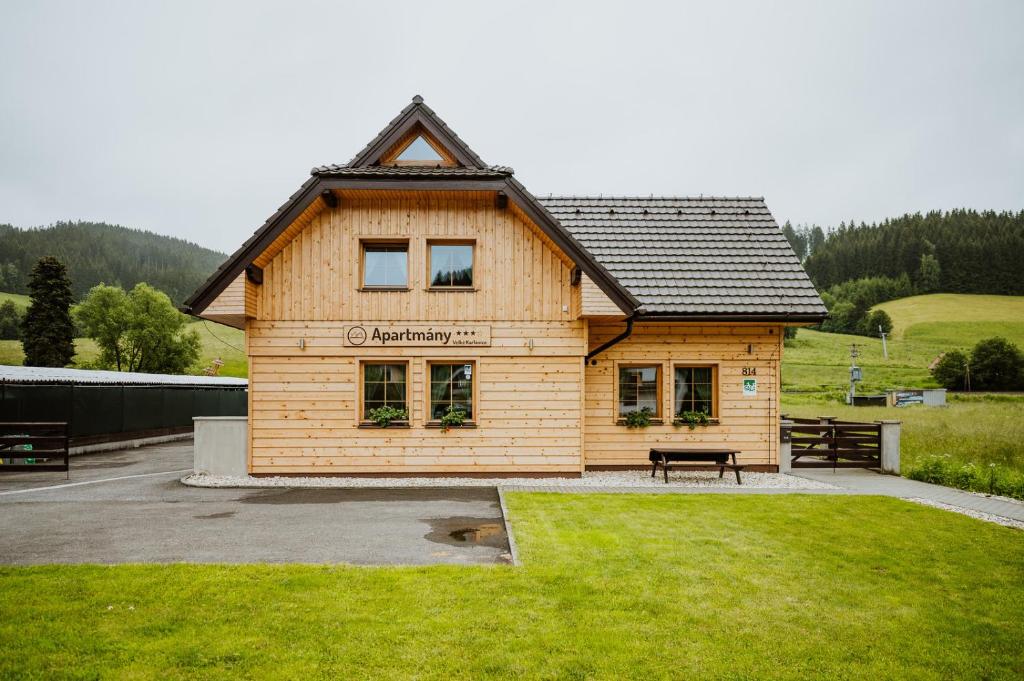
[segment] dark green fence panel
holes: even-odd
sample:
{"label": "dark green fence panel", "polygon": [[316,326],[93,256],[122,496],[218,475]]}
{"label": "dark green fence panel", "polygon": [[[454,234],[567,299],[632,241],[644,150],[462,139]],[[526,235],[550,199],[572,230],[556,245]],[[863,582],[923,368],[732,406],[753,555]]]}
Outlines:
{"label": "dark green fence panel", "polygon": [[220,413],[220,404],[219,391],[212,389],[198,388],[195,392],[193,412],[193,416],[211,416],[228,415]]}
{"label": "dark green fence panel", "polygon": [[17,422],[68,422],[71,438],[110,436],[163,429],[191,427],[193,416],[245,416],[247,412],[247,393],[245,387],[135,386],[101,385],[57,385],[0,383],[0,421]]}
{"label": "dark green fence panel", "polygon": [[194,389],[188,388],[177,388],[175,389],[166,389],[164,393],[163,416],[164,427],[177,427],[192,426],[194,404]]}
{"label": "dark green fence panel", "polygon": [[126,431],[135,431],[152,430],[160,428],[163,417],[164,389],[159,388],[124,386],[124,426]]}
{"label": "dark green fence panel", "polygon": [[122,388],[118,386],[89,386],[73,386],[72,416],[69,420],[71,437],[95,436],[110,433],[124,432],[123,413],[124,405]]}
{"label": "dark green fence panel", "polygon": [[219,391],[219,415],[232,416],[243,416],[247,414],[247,393],[242,391],[236,391],[232,392],[224,391]]}
{"label": "dark green fence panel", "polygon": [[4,420],[20,422],[69,422],[72,415],[71,401],[72,385],[5,385],[3,402],[5,406]]}

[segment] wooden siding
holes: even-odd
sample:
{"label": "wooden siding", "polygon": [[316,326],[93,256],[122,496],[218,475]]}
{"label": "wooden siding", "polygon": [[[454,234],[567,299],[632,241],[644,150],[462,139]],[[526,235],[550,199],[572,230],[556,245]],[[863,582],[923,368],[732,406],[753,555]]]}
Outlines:
{"label": "wooden siding", "polygon": [[582,316],[590,318],[622,319],[626,316],[623,312],[593,281],[588,275],[582,273],[580,285],[582,307],[581,312]]}
{"label": "wooden siding", "polygon": [[[264,267],[264,283],[257,288],[259,320],[355,320],[359,321],[522,320],[570,321],[577,288],[570,286],[571,262],[555,250],[549,239],[515,209],[499,210],[494,205],[494,192],[449,192],[337,191],[341,202],[337,208],[321,210],[308,217],[308,223],[296,231],[289,227],[290,240],[275,240],[276,255],[255,260]],[[360,291],[360,243],[368,240],[409,238],[409,291]],[[475,240],[474,291],[427,290],[427,241],[446,238]]]}
{"label": "wooden siding", "polygon": [[256,312],[256,293],[255,288],[248,280],[243,272],[222,291],[199,316],[203,318],[244,330],[246,317],[254,317]]}
{"label": "wooden siding", "polygon": [[[581,469],[582,413],[582,356],[585,350],[583,322],[493,323],[491,347],[408,347],[362,348],[343,346],[341,336],[344,322],[253,322],[249,324],[250,372],[250,470],[256,473],[448,473],[577,472]],[[386,360],[409,362],[410,395],[410,428],[359,428],[359,361]],[[427,414],[427,361],[444,359],[474,361],[477,398],[475,409],[476,428],[454,429],[446,433],[424,426]]]}
{"label": "wooden siding", "polygon": [[[782,346],[782,326],[710,324],[670,324],[638,323],[629,338],[597,356],[597,365],[586,366],[585,401],[584,459],[587,466],[647,465],[650,446],[734,447],[742,450],[739,461],[749,464],[778,465],[779,374]],[[650,363],[662,366],[661,408],[665,423],[641,429],[630,429],[618,423],[616,396],[616,368],[619,363]],[[718,424],[691,429],[671,426],[674,363],[717,366]],[[594,347],[620,333],[623,324],[591,324],[589,328],[589,345]],[[744,397],[742,388],[743,378],[757,378],[757,397]],[[756,376],[743,376],[744,367],[756,368]]]}

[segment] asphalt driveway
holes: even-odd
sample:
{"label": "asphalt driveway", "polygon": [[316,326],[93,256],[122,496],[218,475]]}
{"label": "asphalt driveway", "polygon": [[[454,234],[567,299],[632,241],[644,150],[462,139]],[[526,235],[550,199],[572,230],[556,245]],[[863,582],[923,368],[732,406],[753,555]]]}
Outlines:
{"label": "asphalt driveway", "polygon": [[192,442],[177,443],[73,457],[70,482],[62,473],[0,473],[0,564],[156,562],[241,563],[266,562],[416,565],[439,563],[470,564],[511,562],[498,495],[494,488],[350,489],[202,489],[183,486],[178,480],[191,468]]}

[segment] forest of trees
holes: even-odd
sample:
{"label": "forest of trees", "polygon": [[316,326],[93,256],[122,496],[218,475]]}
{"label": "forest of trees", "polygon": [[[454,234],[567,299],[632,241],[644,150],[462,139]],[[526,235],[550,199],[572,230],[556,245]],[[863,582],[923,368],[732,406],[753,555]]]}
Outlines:
{"label": "forest of trees", "polygon": [[76,299],[80,299],[96,284],[105,283],[130,289],[140,282],[145,282],[166,293],[176,304],[180,304],[226,259],[225,255],[183,240],[140,230],[102,223],[84,222],[60,222],[48,227],[20,229],[8,224],[0,224],[0,291],[26,294],[29,272],[41,256],[55,256],[66,265]]}
{"label": "forest of trees", "polygon": [[897,278],[907,274],[917,293],[937,292],[1024,295],[1024,212],[1001,212],[960,209],[947,212],[934,211],[924,214],[909,214],[875,224],[842,224],[808,249],[807,243],[815,228],[790,229],[787,235],[799,255],[801,247],[806,254],[805,269],[820,292],[850,280],[880,276]]}

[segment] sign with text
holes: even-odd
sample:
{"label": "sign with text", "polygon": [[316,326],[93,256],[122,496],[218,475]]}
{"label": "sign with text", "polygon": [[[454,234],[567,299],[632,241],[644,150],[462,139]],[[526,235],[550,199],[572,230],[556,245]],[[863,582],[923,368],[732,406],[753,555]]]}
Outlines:
{"label": "sign with text", "polygon": [[491,346],[491,326],[470,326],[411,324],[363,324],[359,325],[344,326],[343,343],[348,346],[385,347],[410,346],[452,347],[469,346]]}
{"label": "sign with text", "polygon": [[745,378],[743,381],[743,397],[753,397],[757,396],[757,379],[751,378]]}

